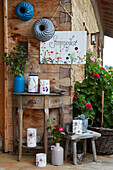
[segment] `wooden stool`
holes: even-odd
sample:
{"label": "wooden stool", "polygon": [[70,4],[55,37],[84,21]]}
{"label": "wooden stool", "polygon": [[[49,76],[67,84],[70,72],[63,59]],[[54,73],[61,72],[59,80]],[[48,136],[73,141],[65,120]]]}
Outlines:
{"label": "wooden stool", "polygon": [[76,135],[69,135],[63,134],[63,139],[64,137],[66,141],[65,146],[65,160],[67,160],[67,155],[68,151],[69,141],[73,142],[73,163],[76,164],[77,164],[77,142],[81,140],[81,139],[84,140],[84,156],[86,156],[86,142],[89,137],[91,140],[92,147],[93,157],[93,161],[97,162],[95,161],[97,161],[96,152],[95,140],[99,137],[101,136],[101,134],[90,130],[87,130],[87,133],[80,134]]}

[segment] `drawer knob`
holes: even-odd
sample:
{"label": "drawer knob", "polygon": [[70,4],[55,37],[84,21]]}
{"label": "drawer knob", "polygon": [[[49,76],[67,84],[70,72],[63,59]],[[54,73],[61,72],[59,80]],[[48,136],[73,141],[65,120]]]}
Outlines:
{"label": "drawer knob", "polygon": [[32,99],[31,98],[28,102],[28,104],[36,104],[36,100]]}

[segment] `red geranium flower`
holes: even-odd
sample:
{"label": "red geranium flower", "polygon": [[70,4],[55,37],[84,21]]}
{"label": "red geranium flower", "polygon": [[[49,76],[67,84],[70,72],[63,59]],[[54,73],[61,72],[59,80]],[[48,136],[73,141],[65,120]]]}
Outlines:
{"label": "red geranium flower", "polygon": [[59,124],[55,125],[53,126],[55,127],[61,127],[61,125],[57,125]]}
{"label": "red geranium flower", "polygon": [[105,68],[103,67],[100,68],[105,70]]}
{"label": "red geranium flower", "polygon": [[93,75],[91,75],[95,78],[96,76],[99,80],[99,76],[100,77],[98,73],[93,73]]}
{"label": "red geranium flower", "polygon": [[63,127],[61,127],[60,126],[59,131],[63,131]]}
{"label": "red geranium flower", "polygon": [[79,97],[75,94],[74,93],[74,98],[77,99]]}
{"label": "red geranium flower", "polygon": [[48,126],[47,129],[51,128],[51,126]]}
{"label": "red geranium flower", "polygon": [[92,109],[92,105],[89,103],[88,102],[85,106],[86,109]]}
{"label": "red geranium flower", "polygon": [[53,129],[53,132],[56,132],[57,130],[58,129]]}

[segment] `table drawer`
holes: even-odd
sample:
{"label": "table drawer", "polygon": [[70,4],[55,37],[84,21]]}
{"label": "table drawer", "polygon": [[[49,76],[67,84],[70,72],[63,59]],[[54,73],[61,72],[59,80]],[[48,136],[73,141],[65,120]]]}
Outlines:
{"label": "table drawer", "polygon": [[49,98],[49,105],[50,109],[52,107],[59,107],[62,105],[61,101],[62,103],[62,98],[59,96],[53,96],[55,97],[51,96]]}
{"label": "table drawer", "polygon": [[27,108],[28,107],[29,108],[30,107],[34,109],[36,108],[37,109],[38,108],[39,109],[44,107],[44,97],[42,96],[37,97],[39,96],[24,96],[23,99],[23,107]]}

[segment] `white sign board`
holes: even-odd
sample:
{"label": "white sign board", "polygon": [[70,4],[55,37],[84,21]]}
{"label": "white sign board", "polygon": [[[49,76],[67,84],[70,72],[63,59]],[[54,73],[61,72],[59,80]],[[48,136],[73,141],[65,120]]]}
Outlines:
{"label": "white sign board", "polygon": [[86,62],[86,46],[87,32],[85,31],[56,31],[54,35],[49,41],[45,42],[40,42],[40,63],[47,64],[85,64]]}

